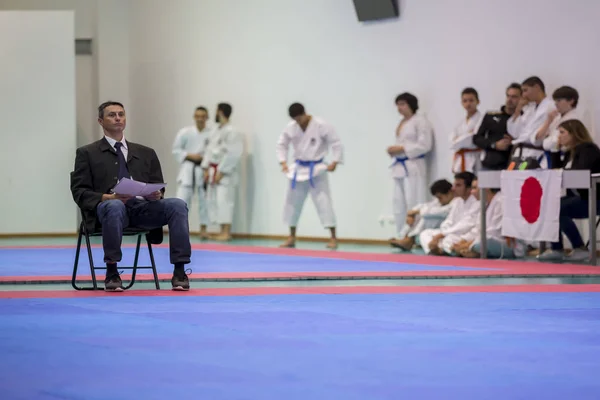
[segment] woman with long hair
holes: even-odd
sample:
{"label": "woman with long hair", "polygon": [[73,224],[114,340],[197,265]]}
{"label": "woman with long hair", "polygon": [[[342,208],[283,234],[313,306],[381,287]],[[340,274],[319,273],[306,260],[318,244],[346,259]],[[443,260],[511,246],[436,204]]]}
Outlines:
{"label": "woman with long hair", "polygon": [[[560,219],[559,223],[560,227],[559,241],[552,244],[551,249],[538,256],[539,261],[583,261],[589,257],[589,253],[573,220],[574,219],[585,219],[589,217],[588,189],[568,190],[567,196],[561,198]],[[559,131],[558,142],[565,154],[564,159],[560,161],[560,168],[575,170],[589,170],[592,174],[600,172],[600,149],[593,141],[590,134],[582,122],[578,120],[570,120],[562,122],[558,127]],[[562,232],[566,235],[573,247],[573,251],[569,256],[565,256],[563,248]],[[600,212],[600,200],[596,206]],[[597,221],[590,221],[592,225]]]}

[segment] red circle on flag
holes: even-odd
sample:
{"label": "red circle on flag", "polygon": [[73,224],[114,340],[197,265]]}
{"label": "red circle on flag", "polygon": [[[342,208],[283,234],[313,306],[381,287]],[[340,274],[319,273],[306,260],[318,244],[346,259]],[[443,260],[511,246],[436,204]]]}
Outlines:
{"label": "red circle on flag", "polygon": [[526,179],[521,188],[520,201],[521,214],[526,221],[531,224],[535,223],[540,217],[542,194],[543,196],[543,189],[539,181],[535,177],[530,177]]}

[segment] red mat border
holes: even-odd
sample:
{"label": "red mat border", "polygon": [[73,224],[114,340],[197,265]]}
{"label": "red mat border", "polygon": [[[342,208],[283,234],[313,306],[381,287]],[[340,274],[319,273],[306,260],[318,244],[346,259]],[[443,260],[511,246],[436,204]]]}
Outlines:
{"label": "red mat border", "polygon": [[472,293],[575,293],[600,292],[600,285],[584,285],[562,284],[560,285],[504,285],[482,286],[431,286],[409,287],[309,287],[302,288],[296,287],[213,288],[209,289],[192,289],[187,292],[176,292],[169,290],[132,290],[120,293],[107,293],[103,291],[76,291],[72,290],[50,291],[0,291],[0,299],[55,298],[126,297],[172,297],[176,296],[191,297],[240,296],[258,296],[311,294],[330,295],[357,294],[425,294],[442,293],[449,294]]}
{"label": "red mat border", "polygon": [[[270,280],[286,279],[369,278],[435,278],[531,276],[600,276],[600,268],[588,265],[541,263],[512,260],[465,259],[453,257],[420,255],[401,253],[369,253],[323,250],[273,248],[261,246],[242,246],[211,243],[207,244],[195,244],[191,247],[195,250],[237,253],[294,256],[374,262],[381,262],[415,264],[415,271],[352,271],[282,272],[213,272],[209,273],[195,272],[191,278],[202,280]],[[70,275],[62,276],[0,276],[0,283],[12,282],[17,283],[37,282],[70,281]],[[489,269],[448,271],[418,271],[420,265],[483,268]],[[63,248],[74,249],[74,246],[11,246],[4,249],[32,249]],[[148,280],[152,276],[148,274],[138,274],[139,280]],[[170,274],[160,274],[160,279],[170,279]],[[89,279],[91,275],[81,275],[80,279]],[[130,248],[134,245],[123,245]],[[164,244],[159,247],[168,247]]]}
{"label": "red mat border", "polygon": [[[361,261],[403,263],[422,265],[455,266],[460,262],[460,266],[482,268],[482,263],[486,264],[485,268],[496,268],[504,266],[524,263],[543,266],[552,266],[556,264],[546,263],[534,263],[515,260],[473,259],[460,258],[447,256],[435,256],[406,253],[376,253],[334,250],[295,249],[260,246],[244,246],[224,244],[215,244],[211,243],[203,244],[196,243],[191,246],[193,250],[239,253],[273,255],[296,256]],[[45,245],[40,246],[0,246],[0,250],[5,249],[75,249],[74,245]],[[561,264],[577,267],[586,267],[585,265],[573,264]],[[153,247],[168,248],[168,244],[162,244]],[[134,248],[132,244],[124,244],[123,248]],[[92,245],[93,248],[101,248],[101,245]]]}

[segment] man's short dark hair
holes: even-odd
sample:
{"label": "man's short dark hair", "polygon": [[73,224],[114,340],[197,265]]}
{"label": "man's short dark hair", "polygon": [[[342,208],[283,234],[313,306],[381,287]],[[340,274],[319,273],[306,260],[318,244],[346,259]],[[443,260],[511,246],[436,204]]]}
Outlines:
{"label": "man's short dark hair", "polygon": [[543,82],[539,77],[535,76],[531,76],[522,82],[522,86],[527,86],[532,87],[536,85],[539,86],[542,91],[545,92],[545,86]]}
{"label": "man's short dark hair", "polygon": [[495,194],[501,191],[501,189],[499,188],[490,188],[490,191],[494,194]]}
{"label": "man's short dark hair", "polygon": [[418,101],[417,97],[410,93],[406,92],[397,96],[395,100],[395,104],[396,104],[401,101],[403,101],[407,103],[407,104],[411,109],[413,113],[416,113],[419,108]]}
{"label": "man's short dark hair", "polygon": [[433,183],[430,188],[431,193],[434,197],[437,194],[447,194],[451,192],[452,190],[452,185],[448,180],[444,179],[440,180],[438,180]]}
{"label": "man's short dark hair", "polygon": [[507,87],[506,91],[508,92],[508,90],[512,89],[519,90],[517,91],[522,92],[522,87],[519,83],[513,82]]}
{"label": "man's short dark hair", "polygon": [[573,101],[573,107],[576,107],[578,103],[579,95],[577,90],[569,86],[562,86],[554,91],[552,96],[553,100],[557,100],[562,99],[569,101]]}
{"label": "man's short dark hair", "polygon": [[195,110],[196,111],[203,111],[207,113],[208,115],[208,111],[206,107],[202,106],[198,106]]}
{"label": "man's short dark hair", "polygon": [[124,109],[124,107],[122,103],[114,101],[109,101],[102,103],[98,108],[98,117],[99,119],[103,119],[104,117],[104,111],[107,107],[112,106],[119,106]]}
{"label": "man's short dark hair", "polygon": [[478,92],[475,89],[471,87],[468,87],[462,90],[461,96],[469,94],[473,94],[477,101],[478,100],[479,100]]}
{"label": "man's short dark hair", "polygon": [[226,103],[219,103],[217,107],[217,110],[222,112],[225,117],[225,118],[229,118],[231,116],[232,112],[232,107],[230,104]]}
{"label": "man's short dark hair", "polygon": [[454,178],[458,180],[463,180],[465,184],[465,186],[469,188],[472,187],[473,181],[477,179],[477,178],[473,173],[466,171],[455,174]]}
{"label": "man's short dark hair", "polygon": [[304,107],[301,103],[295,102],[289,106],[288,112],[290,117],[292,119],[305,114],[306,112]]}

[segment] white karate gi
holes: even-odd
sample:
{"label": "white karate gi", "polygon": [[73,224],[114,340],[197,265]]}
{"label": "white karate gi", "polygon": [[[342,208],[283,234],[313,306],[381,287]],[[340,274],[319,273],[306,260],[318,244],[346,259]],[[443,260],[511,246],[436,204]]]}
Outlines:
{"label": "white karate gi", "polygon": [[475,197],[471,195],[466,201],[459,197],[452,199],[450,212],[445,220],[441,224],[439,229],[425,229],[419,236],[419,241],[426,254],[430,253],[429,245],[435,235],[443,234],[444,238],[440,243],[440,250],[449,245],[453,245],[459,241],[459,237],[470,230],[474,226],[475,220],[471,217],[477,213],[479,203]]}
{"label": "white karate gi", "polygon": [[582,120],[582,116],[576,107],[563,115],[558,115],[551,123],[548,129],[548,136],[543,139],[543,146],[544,150],[552,152],[559,152],[558,140],[559,132],[558,126],[563,122],[570,120]]}
{"label": "white karate gi", "polygon": [[392,157],[394,161],[390,167],[394,185],[393,198],[393,209],[397,233],[400,234],[405,223],[407,212],[418,204],[425,202],[428,194],[427,175],[427,165],[425,157],[432,149],[433,137],[433,129],[431,123],[421,113],[416,113],[410,119],[406,120],[399,132],[400,124],[396,130],[395,145],[404,146],[404,152],[396,154]]}
{"label": "white karate gi", "polygon": [[172,151],[175,158],[180,165],[177,181],[178,187],[176,197],[185,201],[189,207],[195,190],[198,194],[199,220],[201,225],[207,225],[209,222],[206,198],[206,194],[203,186],[203,173],[201,165],[196,165],[191,161],[185,159],[188,154],[200,154],[204,156],[205,151],[210,139],[210,129],[205,127],[204,131],[199,131],[195,125],[183,128],[178,133],[173,144]]}
{"label": "white karate gi", "polygon": [[[210,140],[202,163],[202,168],[209,170],[209,180],[207,188],[207,202],[210,222],[220,224],[232,224],[233,216],[235,205],[236,189],[239,182],[239,165],[244,149],[244,142],[242,134],[229,124],[220,127],[216,127],[211,134]],[[217,172],[221,172],[224,176],[218,184],[213,182],[215,176]]]}
{"label": "white karate gi", "polygon": [[[486,236],[487,240],[503,241],[504,239],[501,233],[502,229],[503,207],[502,196],[501,192],[497,192],[489,203],[486,210]],[[470,231],[460,236],[460,240],[473,241],[471,248],[476,244],[480,244],[481,234],[481,219],[479,214],[475,224]]]}
{"label": "white karate gi", "polygon": [[457,173],[466,171],[475,173],[478,168],[481,150],[473,144],[473,137],[477,132],[483,118],[483,114],[477,111],[471,118],[464,118],[455,128],[452,133],[451,142],[451,150],[455,152],[453,161],[452,172]]}
{"label": "white karate gi", "polygon": [[[542,147],[542,141],[536,139],[537,132],[544,123],[549,113],[555,109],[555,102],[550,98],[546,96],[538,106],[534,103],[529,104],[522,108],[523,113],[514,122],[512,116],[507,123],[507,132],[514,138],[513,145],[517,145],[521,143],[536,146]],[[521,155],[522,158],[532,157],[538,159],[543,169],[548,167],[544,155],[543,150],[523,148]],[[516,150],[515,156],[519,156],[519,150]]]}
{"label": "white karate gi", "polygon": [[437,198],[427,203],[423,203],[419,204],[410,210],[419,210],[419,213],[415,216],[415,221],[412,226],[405,224],[400,233],[399,238],[412,237],[417,237],[424,229],[433,229],[438,228],[448,215],[451,208],[451,204],[442,205]]}
{"label": "white karate gi", "polygon": [[[523,257],[526,251],[526,244],[522,241],[518,241],[510,248],[502,234],[503,204],[503,197],[501,192],[497,192],[489,203],[486,210],[486,235],[487,253],[486,257],[497,258],[506,257],[504,258]],[[469,249],[480,253],[481,237],[481,218],[479,217],[474,227],[467,233],[461,236],[461,240],[472,242]]]}
{"label": "white karate gi", "polygon": [[326,228],[336,227],[336,219],[332,203],[328,177],[327,164],[324,160],[330,148],[331,152],[332,162],[343,163],[343,146],[340,139],[332,126],[321,119],[316,117],[312,117],[304,132],[296,121],[291,121],[280,136],[276,146],[276,155],[279,162],[287,162],[288,152],[290,143],[293,147],[293,154],[294,162],[289,165],[289,171],[287,175],[289,181],[283,215],[284,222],[290,227],[297,226],[306,197],[310,193],[321,223]]}

